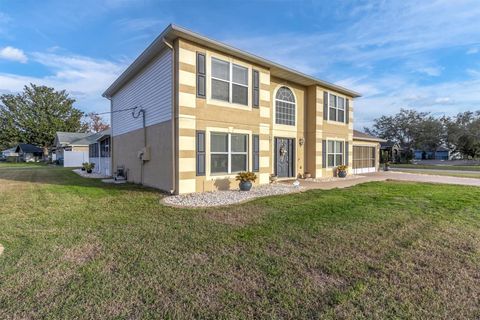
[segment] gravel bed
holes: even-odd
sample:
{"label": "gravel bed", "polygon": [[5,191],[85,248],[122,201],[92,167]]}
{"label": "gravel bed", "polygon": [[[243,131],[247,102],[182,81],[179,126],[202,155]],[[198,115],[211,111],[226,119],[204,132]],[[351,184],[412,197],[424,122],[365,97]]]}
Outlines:
{"label": "gravel bed", "polygon": [[72,171],[83,177],[87,178],[104,179],[109,177],[104,175],[103,175],[92,172],[93,173],[88,173],[85,171],[80,170],[82,169],[75,169]]}
{"label": "gravel bed", "polygon": [[171,196],[164,198],[163,202],[168,205],[190,207],[206,207],[228,205],[238,203],[260,197],[285,194],[299,192],[302,188],[298,186],[283,184],[271,184],[269,185],[263,185],[254,187],[249,191],[232,190],[194,193],[181,195]]}
{"label": "gravel bed", "polygon": [[322,182],[332,182],[349,180],[353,180],[361,178],[363,178],[366,176],[350,174],[343,178],[337,177],[327,177],[317,178],[305,179],[305,181]]}

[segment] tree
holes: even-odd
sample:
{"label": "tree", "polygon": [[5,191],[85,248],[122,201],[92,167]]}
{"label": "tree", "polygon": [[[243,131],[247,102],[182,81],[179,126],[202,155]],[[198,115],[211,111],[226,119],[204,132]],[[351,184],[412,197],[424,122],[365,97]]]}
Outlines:
{"label": "tree", "polygon": [[44,153],[48,155],[48,148],[53,144],[57,130],[58,131],[85,132],[86,128],[80,121],[83,116],[83,112],[73,107],[75,100],[69,97],[65,90],[59,91],[49,87],[30,84],[30,86],[25,86],[23,92],[15,95],[11,94],[4,94],[0,96],[0,144],[4,147],[8,147],[20,142],[34,144],[44,148]]}
{"label": "tree", "polygon": [[443,140],[444,130],[444,126],[441,120],[434,117],[430,115],[428,115],[416,124],[416,128],[411,128],[414,132],[414,145],[416,149],[434,151],[443,144]]}
{"label": "tree", "polygon": [[400,112],[393,116],[382,116],[374,121],[373,129],[365,128],[365,131],[370,134],[375,135],[387,140],[391,140],[399,143],[404,149],[409,150],[415,146],[415,142],[423,130],[420,125],[428,115],[428,113],[424,113],[413,110],[401,109]]}
{"label": "tree", "polygon": [[95,133],[100,132],[106,130],[110,128],[110,125],[104,122],[103,118],[101,117],[97,114],[93,112],[91,112],[87,114],[88,121],[87,119],[86,125],[87,125],[90,132],[94,132]]}
{"label": "tree", "polygon": [[468,112],[459,113],[455,118],[446,117],[442,118],[445,128],[445,140],[446,144],[452,152],[458,152],[465,158],[475,158],[480,156],[480,111],[474,112],[466,111]]}

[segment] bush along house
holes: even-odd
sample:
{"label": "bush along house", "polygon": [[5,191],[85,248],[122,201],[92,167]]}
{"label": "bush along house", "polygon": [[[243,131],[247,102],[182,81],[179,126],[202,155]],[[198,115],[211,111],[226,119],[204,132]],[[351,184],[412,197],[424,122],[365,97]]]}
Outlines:
{"label": "bush along house", "polygon": [[281,178],[296,178],[307,173],[316,178],[333,176],[338,165],[349,165],[349,173],[378,170],[379,140],[374,137],[354,132],[354,99],[361,96],[352,90],[318,79],[174,25],[169,25],[103,94],[111,103],[112,171],[120,168],[128,173],[128,180],[178,194],[238,187],[234,177],[238,172],[253,171],[258,175],[257,184],[269,184],[271,174]]}

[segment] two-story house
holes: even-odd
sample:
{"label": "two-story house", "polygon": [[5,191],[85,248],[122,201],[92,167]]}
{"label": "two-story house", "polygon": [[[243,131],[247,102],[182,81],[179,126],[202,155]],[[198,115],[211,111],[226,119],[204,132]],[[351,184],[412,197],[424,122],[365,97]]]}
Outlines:
{"label": "two-story house", "polygon": [[245,52],[174,25],[169,25],[103,94],[111,101],[112,149],[112,170],[121,167],[128,172],[128,180],[175,193],[189,193],[236,187],[234,180],[236,173],[249,170],[257,173],[259,185],[269,183],[271,174],[284,178],[293,178],[308,172],[314,177],[332,176],[338,165],[345,164],[359,172],[378,170],[378,139],[362,134],[356,136],[353,129],[354,113],[354,98],[361,96],[354,91],[312,77],[249,53]]}

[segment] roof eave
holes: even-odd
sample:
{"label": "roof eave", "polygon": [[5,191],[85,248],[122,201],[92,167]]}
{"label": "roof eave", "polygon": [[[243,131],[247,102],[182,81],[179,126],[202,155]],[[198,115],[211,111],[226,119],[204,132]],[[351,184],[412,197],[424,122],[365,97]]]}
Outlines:
{"label": "roof eave", "polygon": [[386,142],[387,140],[379,138],[373,138],[355,137],[354,135],[353,140],[367,141],[380,142],[380,143],[382,142]]}
{"label": "roof eave", "polygon": [[109,99],[127,82],[132,78],[154,57],[166,47],[164,39],[171,41],[179,37],[201,44],[207,47],[217,49],[235,56],[252,62],[270,69],[278,69],[301,79],[305,85],[317,85],[345,94],[354,98],[361,97],[360,93],[348,89],[323,80],[318,79],[271,61],[249,53],[201,35],[176,25],[170,24],[134,61],[108,88],[101,96]]}

